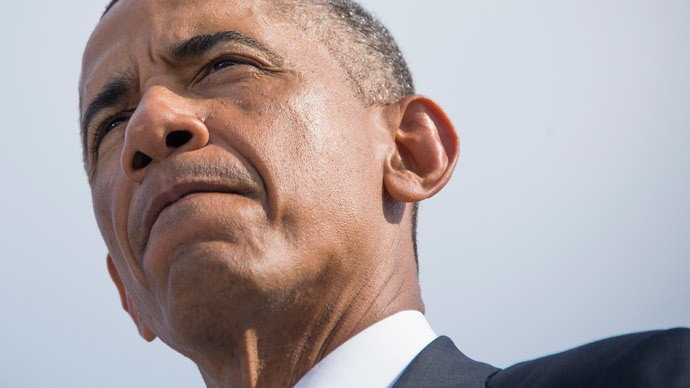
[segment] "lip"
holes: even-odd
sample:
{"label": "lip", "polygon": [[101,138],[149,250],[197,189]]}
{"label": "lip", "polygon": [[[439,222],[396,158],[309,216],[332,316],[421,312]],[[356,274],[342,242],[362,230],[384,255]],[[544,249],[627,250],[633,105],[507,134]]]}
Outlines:
{"label": "lip", "polygon": [[178,182],[173,184],[163,191],[155,195],[144,213],[143,223],[145,234],[145,241],[147,241],[152,228],[161,213],[167,208],[188,195],[200,193],[215,193],[244,195],[235,188],[215,182],[195,181],[190,181],[186,182]]}

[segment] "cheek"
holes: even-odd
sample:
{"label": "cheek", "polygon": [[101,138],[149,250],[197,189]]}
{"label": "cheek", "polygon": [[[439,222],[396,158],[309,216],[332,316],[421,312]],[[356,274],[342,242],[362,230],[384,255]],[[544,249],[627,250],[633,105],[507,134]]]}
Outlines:
{"label": "cheek", "polygon": [[114,158],[102,158],[99,163],[99,169],[91,185],[92,201],[96,220],[109,252],[114,255],[125,257],[129,251],[128,246],[123,238],[126,224],[128,204],[131,197],[131,185],[126,185],[124,175],[118,163],[112,163]]}
{"label": "cheek", "polygon": [[150,295],[145,278],[133,257],[126,238],[126,231],[127,211],[133,188],[127,181],[118,164],[104,164],[99,166],[98,174],[91,185],[93,206],[97,222],[107,248],[123,281],[127,294],[131,297],[142,315],[153,316],[158,312],[149,306],[155,306]]}
{"label": "cheek", "polygon": [[363,112],[363,107],[349,95],[340,95],[330,90],[290,88],[288,84],[283,88],[277,86],[267,91],[262,89],[248,92],[240,102],[233,100],[217,100],[223,105],[214,107],[216,114],[207,122],[221,141],[231,148],[235,148],[258,172],[265,184],[267,196],[267,216],[273,226],[298,246],[297,250],[302,251],[305,247],[304,241],[310,240],[310,246],[325,248],[335,242],[348,240],[372,224],[371,215],[382,214],[382,194],[383,190],[381,157],[373,139],[374,126]]}
{"label": "cheek", "polygon": [[278,213],[284,215],[283,220],[290,223],[288,231],[314,231],[326,240],[330,236],[339,239],[350,238],[355,231],[362,228],[362,223],[368,223],[367,215],[380,214],[382,191],[382,163],[377,163],[377,157],[370,134],[362,129],[371,126],[358,114],[347,115],[323,104],[312,103],[308,97],[293,105],[291,109],[283,110],[270,125],[272,136],[267,136],[264,141],[267,169],[276,181],[275,185]]}
{"label": "cheek", "polygon": [[112,204],[114,195],[112,181],[108,175],[100,173],[95,179],[91,186],[92,196],[92,202],[96,220],[107,247],[110,252],[114,252],[114,249],[117,244],[113,222]]}
{"label": "cheek", "polygon": [[279,144],[283,144],[284,158],[280,163],[292,167],[286,171],[291,179],[290,186],[302,189],[303,194],[319,195],[315,202],[331,201],[335,203],[352,200],[362,201],[377,198],[378,185],[375,176],[380,173],[381,166],[377,163],[369,131],[364,129],[371,125],[364,121],[360,111],[349,114],[325,105],[315,103],[302,103],[292,120],[284,120],[291,126],[280,132],[293,133],[289,136],[282,136],[280,143],[274,145],[275,149],[281,149]]}

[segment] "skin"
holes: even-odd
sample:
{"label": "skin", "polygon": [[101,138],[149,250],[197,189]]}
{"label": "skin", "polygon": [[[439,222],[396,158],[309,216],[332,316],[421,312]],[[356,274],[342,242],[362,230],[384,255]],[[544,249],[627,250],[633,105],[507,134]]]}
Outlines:
{"label": "skin", "polygon": [[[126,309],[147,341],[157,337],[196,363],[209,387],[289,386],[297,382],[310,368],[344,341],[376,322],[401,310],[423,310],[410,235],[412,202],[423,200],[439,191],[449,179],[458,157],[458,142],[453,127],[441,109],[424,96],[411,96],[389,106],[363,106],[346,74],[315,35],[272,13],[269,1],[220,1],[122,0],[112,8],[95,29],[85,50],[80,88],[82,123],[88,106],[112,77],[124,77],[134,88],[119,103],[95,114],[88,129],[86,162],[95,214],[108,250],[108,268]],[[220,44],[196,59],[179,62],[169,56],[170,47],[197,35],[236,30],[268,47],[276,56],[237,42]],[[110,128],[93,153],[96,127]],[[148,165],[135,162],[142,153],[150,157]],[[169,134],[184,134],[184,142]]]}

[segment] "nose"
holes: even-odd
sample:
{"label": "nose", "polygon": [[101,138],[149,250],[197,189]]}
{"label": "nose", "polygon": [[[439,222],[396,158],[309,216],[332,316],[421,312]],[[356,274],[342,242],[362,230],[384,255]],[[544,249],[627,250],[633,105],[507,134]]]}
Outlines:
{"label": "nose", "polygon": [[124,172],[131,180],[140,183],[144,178],[148,167],[152,164],[163,160],[172,154],[200,149],[209,143],[209,132],[204,122],[191,112],[193,103],[162,86],[155,86],[147,90],[129,121],[125,134],[124,146],[121,157],[121,165]]}

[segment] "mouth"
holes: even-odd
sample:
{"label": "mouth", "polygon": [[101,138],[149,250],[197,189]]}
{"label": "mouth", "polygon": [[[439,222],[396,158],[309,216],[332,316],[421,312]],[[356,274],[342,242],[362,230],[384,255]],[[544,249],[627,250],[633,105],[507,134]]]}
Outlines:
{"label": "mouth", "polygon": [[179,182],[174,184],[167,189],[154,196],[145,213],[143,220],[144,231],[145,235],[144,242],[144,247],[148,242],[149,236],[154,225],[163,211],[188,196],[206,193],[225,194],[246,195],[236,189],[219,183],[195,181],[193,182]]}

